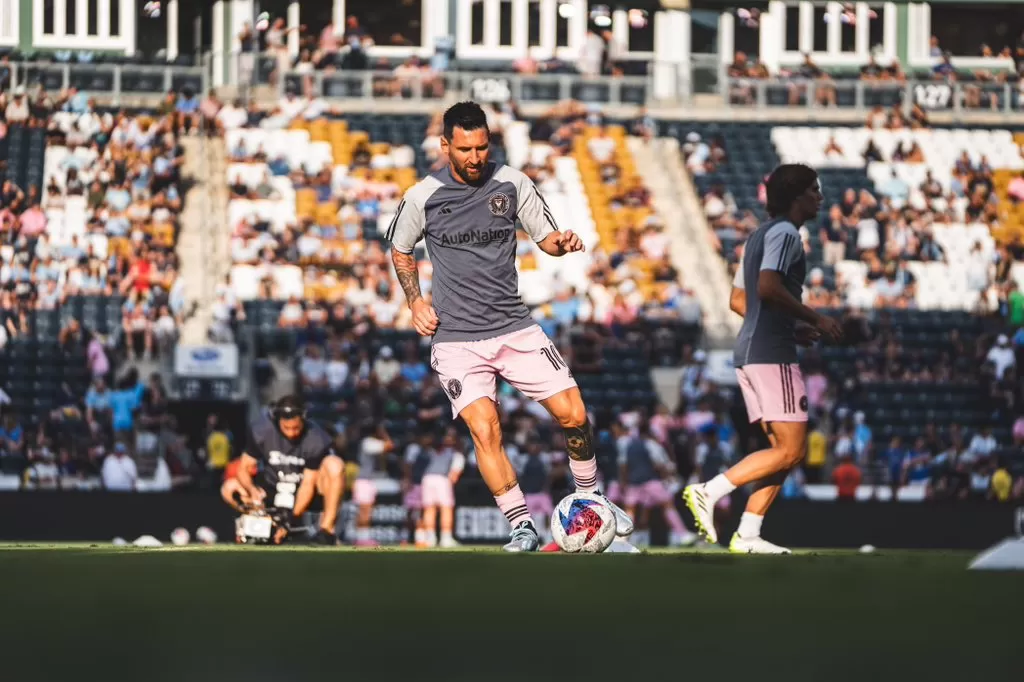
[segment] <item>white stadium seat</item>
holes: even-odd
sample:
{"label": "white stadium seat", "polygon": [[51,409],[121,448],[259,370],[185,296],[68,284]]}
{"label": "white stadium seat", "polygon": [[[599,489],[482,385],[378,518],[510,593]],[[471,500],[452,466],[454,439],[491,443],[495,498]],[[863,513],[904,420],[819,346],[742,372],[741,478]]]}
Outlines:
{"label": "white stadium seat", "polygon": [[[935,129],[909,130],[878,130],[861,127],[805,127],[779,126],[772,130],[772,141],[782,162],[803,162],[819,168],[863,168],[878,192],[894,173],[912,188],[908,201],[912,206],[923,205],[924,197],[917,189],[925,180],[928,173],[946,189],[951,187],[953,167],[965,151],[975,164],[984,158],[993,169],[1023,170],[1024,160],[1009,130],[957,130]],[[918,281],[916,303],[921,309],[972,310],[983,301],[978,290],[971,288],[968,276],[975,244],[981,245],[979,259],[991,264],[996,246],[987,225],[960,222],[950,225],[935,225],[933,229],[935,240],[945,251],[947,263],[909,263],[908,267]],[[848,261],[837,265],[836,272],[847,285],[847,301],[854,307],[872,307],[874,298],[865,280],[866,266],[859,262]],[[918,143],[925,161],[915,164],[892,161],[893,156],[900,144]],[[862,154],[870,139],[885,159],[865,165]],[[968,200],[958,197],[951,208],[954,215],[963,221]],[[825,156],[824,149],[832,138],[844,153]],[[1024,284],[1024,269],[1016,268],[1015,277]]]}

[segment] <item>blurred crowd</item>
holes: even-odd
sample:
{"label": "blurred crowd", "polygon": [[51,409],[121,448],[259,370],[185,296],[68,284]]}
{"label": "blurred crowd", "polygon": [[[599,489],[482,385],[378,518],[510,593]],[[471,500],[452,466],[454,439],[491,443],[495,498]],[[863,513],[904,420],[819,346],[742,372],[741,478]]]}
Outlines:
{"label": "blurred crowd", "polygon": [[[31,95],[20,88],[0,95],[0,111],[4,111],[7,125],[46,130],[47,145],[44,184],[19,187],[8,175],[0,188],[0,235],[3,245],[0,285],[12,295],[6,297],[4,332],[0,332],[0,340],[22,333],[23,310],[58,310],[69,296],[120,296],[125,298],[120,328],[101,341],[110,351],[122,347],[130,357],[164,351],[172,345],[185,309],[183,283],[177,280],[178,265],[175,247],[183,199],[180,181],[181,150],[176,141],[177,123],[173,117],[98,110],[91,98],[72,89],[53,97],[41,88]],[[30,116],[24,119],[18,105],[31,101]]]}
{"label": "blurred crowd", "polygon": [[[28,173],[15,165],[26,162],[16,154],[1,160],[0,197],[0,349],[55,347],[67,367],[83,366],[87,392],[78,388],[77,376],[58,377],[56,396],[36,394],[36,404],[22,396],[4,394],[3,435],[0,439],[0,473],[5,486],[126,489],[170,489],[172,477],[182,473],[174,455],[182,449],[173,421],[166,413],[166,393],[155,379],[146,387],[131,372],[115,380],[116,369],[125,359],[156,358],[170,353],[187,310],[175,249],[184,195],[181,179],[182,151],[178,139],[191,93],[169,96],[170,105],[154,111],[105,110],[74,87],[55,95],[39,86],[0,92],[0,138],[42,134],[46,148],[29,145]],[[51,405],[52,409],[24,412],[33,404]],[[51,326],[41,319],[51,312],[56,316]],[[20,187],[17,178],[39,181]]]}
{"label": "blurred crowd", "polygon": [[97,377],[84,396],[75,395],[65,387],[56,407],[33,424],[5,406],[0,409],[0,490],[106,490],[118,492],[164,492],[196,480],[205,468],[189,447],[169,409],[166,389],[158,372],[143,381],[135,369],[130,369],[107,386],[107,378]]}

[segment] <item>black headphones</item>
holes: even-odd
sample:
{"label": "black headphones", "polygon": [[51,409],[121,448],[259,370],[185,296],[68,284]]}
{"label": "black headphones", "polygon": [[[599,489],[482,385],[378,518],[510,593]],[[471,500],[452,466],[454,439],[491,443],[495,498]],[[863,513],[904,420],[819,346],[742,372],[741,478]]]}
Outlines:
{"label": "black headphones", "polygon": [[297,417],[305,419],[307,414],[305,405],[301,398],[293,395],[288,395],[275,402],[271,408],[271,413],[276,423],[277,422],[284,419],[292,419]]}

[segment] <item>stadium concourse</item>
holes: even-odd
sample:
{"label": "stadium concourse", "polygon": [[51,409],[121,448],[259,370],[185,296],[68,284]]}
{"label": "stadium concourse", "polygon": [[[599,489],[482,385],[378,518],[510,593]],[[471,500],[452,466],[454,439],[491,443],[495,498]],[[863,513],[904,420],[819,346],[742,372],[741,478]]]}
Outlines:
{"label": "stadium concourse", "polygon": [[0,489],[112,489],[167,490],[188,477],[190,464],[167,406],[167,394],[159,375],[146,372],[171,352],[186,311],[175,249],[183,197],[180,169],[182,158],[176,115],[100,109],[86,94],[71,90],[57,93],[19,88],[0,93],[0,224],[3,228],[0,249],[0,375],[3,421],[0,437]]}

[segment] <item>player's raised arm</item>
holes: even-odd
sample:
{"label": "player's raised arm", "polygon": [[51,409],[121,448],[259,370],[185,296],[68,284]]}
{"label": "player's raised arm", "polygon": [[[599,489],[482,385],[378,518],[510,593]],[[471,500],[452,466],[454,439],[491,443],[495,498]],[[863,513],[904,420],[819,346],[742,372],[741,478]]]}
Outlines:
{"label": "player's raised arm", "polygon": [[570,230],[560,231],[556,223],[553,214],[534,183],[526,176],[520,173],[517,177],[516,183],[518,198],[517,216],[523,228],[541,250],[550,255],[558,257],[574,252],[586,250],[579,236]]}
{"label": "player's raised arm", "polygon": [[413,186],[406,194],[388,228],[386,239],[392,243],[391,254],[397,278],[413,314],[413,327],[422,336],[432,336],[437,329],[438,319],[435,311],[423,298],[420,286],[418,268],[414,250],[424,233],[425,220],[422,207],[411,196],[418,188]]}

